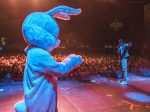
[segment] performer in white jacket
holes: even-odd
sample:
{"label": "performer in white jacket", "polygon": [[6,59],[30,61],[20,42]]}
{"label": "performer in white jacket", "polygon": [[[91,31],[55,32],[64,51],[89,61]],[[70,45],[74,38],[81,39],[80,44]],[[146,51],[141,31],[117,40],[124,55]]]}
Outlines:
{"label": "performer in white jacket", "polygon": [[121,76],[122,80],[121,79],[120,84],[124,85],[128,84],[128,78],[127,73],[128,75],[127,70],[127,62],[129,55],[128,51],[129,47],[133,46],[132,45],[131,41],[130,43],[126,43],[121,39],[119,39],[118,52],[118,53],[120,57],[120,62],[122,74]]}
{"label": "performer in white jacket", "polygon": [[27,16],[23,24],[22,29],[22,30],[24,37],[28,44],[28,46],[25,50],[25,51],[27,55],[26,63],[24,73],[23,85],[24,87],[24,100],[17,103],[16,103],[15,107],[15,111],[18,112],[57,112],[57,78],[58,76],[62,76],[71,71],[74,67],[79,66],[82,62],[82,57],[79,55],[72,54],[68,56],[63,60],[65,61],[59,62],[55,61],[50,53],[53,49],[58,47],[60,43],[58,39],[59,27],[57,23],[54,18],[58,18],[60,19],[67,20],[71,19],[69,15],[77,15],[81,13],[81,9],[76,9],[66,6],[58,6],[46,12],[34,12]]}

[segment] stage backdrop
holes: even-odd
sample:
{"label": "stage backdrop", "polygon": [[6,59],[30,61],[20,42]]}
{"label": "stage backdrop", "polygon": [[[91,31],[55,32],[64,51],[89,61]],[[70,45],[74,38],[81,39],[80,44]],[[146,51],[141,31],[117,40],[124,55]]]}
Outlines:
{"label": "stage backdrop", "polygon": [[62,41],[61,45],[65,46],[69,45],[73,47],[81,46],[90,49],[89,51],[95,50],[99,53],[104,52],[104,46],[109,45],[116,46],[118,43],[118,39],[121,38],[125,39],[125,41],[129,41],[133,42],[133,46],[131,50],[132,54],[140,54],[142,50],[143,45],[145,38],[144,14],[144,8],[145,2],[136,2],[132,0],[73,0],[69,1],[65,0],[40,0],[42,1],[36,0],[2,0],[0,3],[0,36],[7,38],[7,48],[15,50],[16,49],[22,50],[26,45],[23,40],[22,35],[21,28],[23,21],[28,14],[35,11],[46,11],[58,5],[67,5],[73,7],[77,7],[82,8],[82,13],[80,16],[71,18],[71,21],[61,21],[57,20],[60,26],[60,33],[59,37]]}

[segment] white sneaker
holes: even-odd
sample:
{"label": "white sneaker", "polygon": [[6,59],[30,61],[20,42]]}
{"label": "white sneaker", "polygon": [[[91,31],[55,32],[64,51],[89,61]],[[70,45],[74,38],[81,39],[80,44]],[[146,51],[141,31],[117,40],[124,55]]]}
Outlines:
{"label": "white sneaker", "polygon": [[89,82],[95,83],[97,81],[93,79]]}
{"label": "white sneaker", "polygon": [[124,81],[122,81],[118,84],[123,85],[127,85],[128,83],[129,82],[122,80]]}

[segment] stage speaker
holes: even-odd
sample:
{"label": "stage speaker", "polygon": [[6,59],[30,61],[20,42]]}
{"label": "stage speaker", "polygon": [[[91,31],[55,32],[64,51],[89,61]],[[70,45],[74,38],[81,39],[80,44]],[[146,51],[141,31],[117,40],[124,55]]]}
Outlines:
{"label": "stage speaker", "polygon": [[80,72],[77,77],[77,80],[81,82],[86,83],[91,81],[90,76],[93,74],[89,72]]}
{"label": "stage speaker", "polygon": [[120,70],[116,70],[114,71],[109,71],[101,73],[101,76],[114,78],[117,79],[121,77],[121,71]]}
{"label": "stage speaker", "polygon": [[139,68],[136,74],[140,76],[146,77],[150,77],[150,68],[141,68],[140,70]]}
{"label": "stage speaker", "polygon": [[9,73],[5,74],[4,74],[2,78],[0,78],[0,83],[9,83],[13,82],[12,75]]}

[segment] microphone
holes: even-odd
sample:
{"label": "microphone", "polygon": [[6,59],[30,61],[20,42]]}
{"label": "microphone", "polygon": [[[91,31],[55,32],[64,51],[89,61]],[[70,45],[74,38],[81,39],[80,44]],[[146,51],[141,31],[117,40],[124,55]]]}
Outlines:
{"label": "microphone", "polygon": [[132,45],[132,43],[130,42],[126,44],[128,45],[126,46],[131,47]]}

